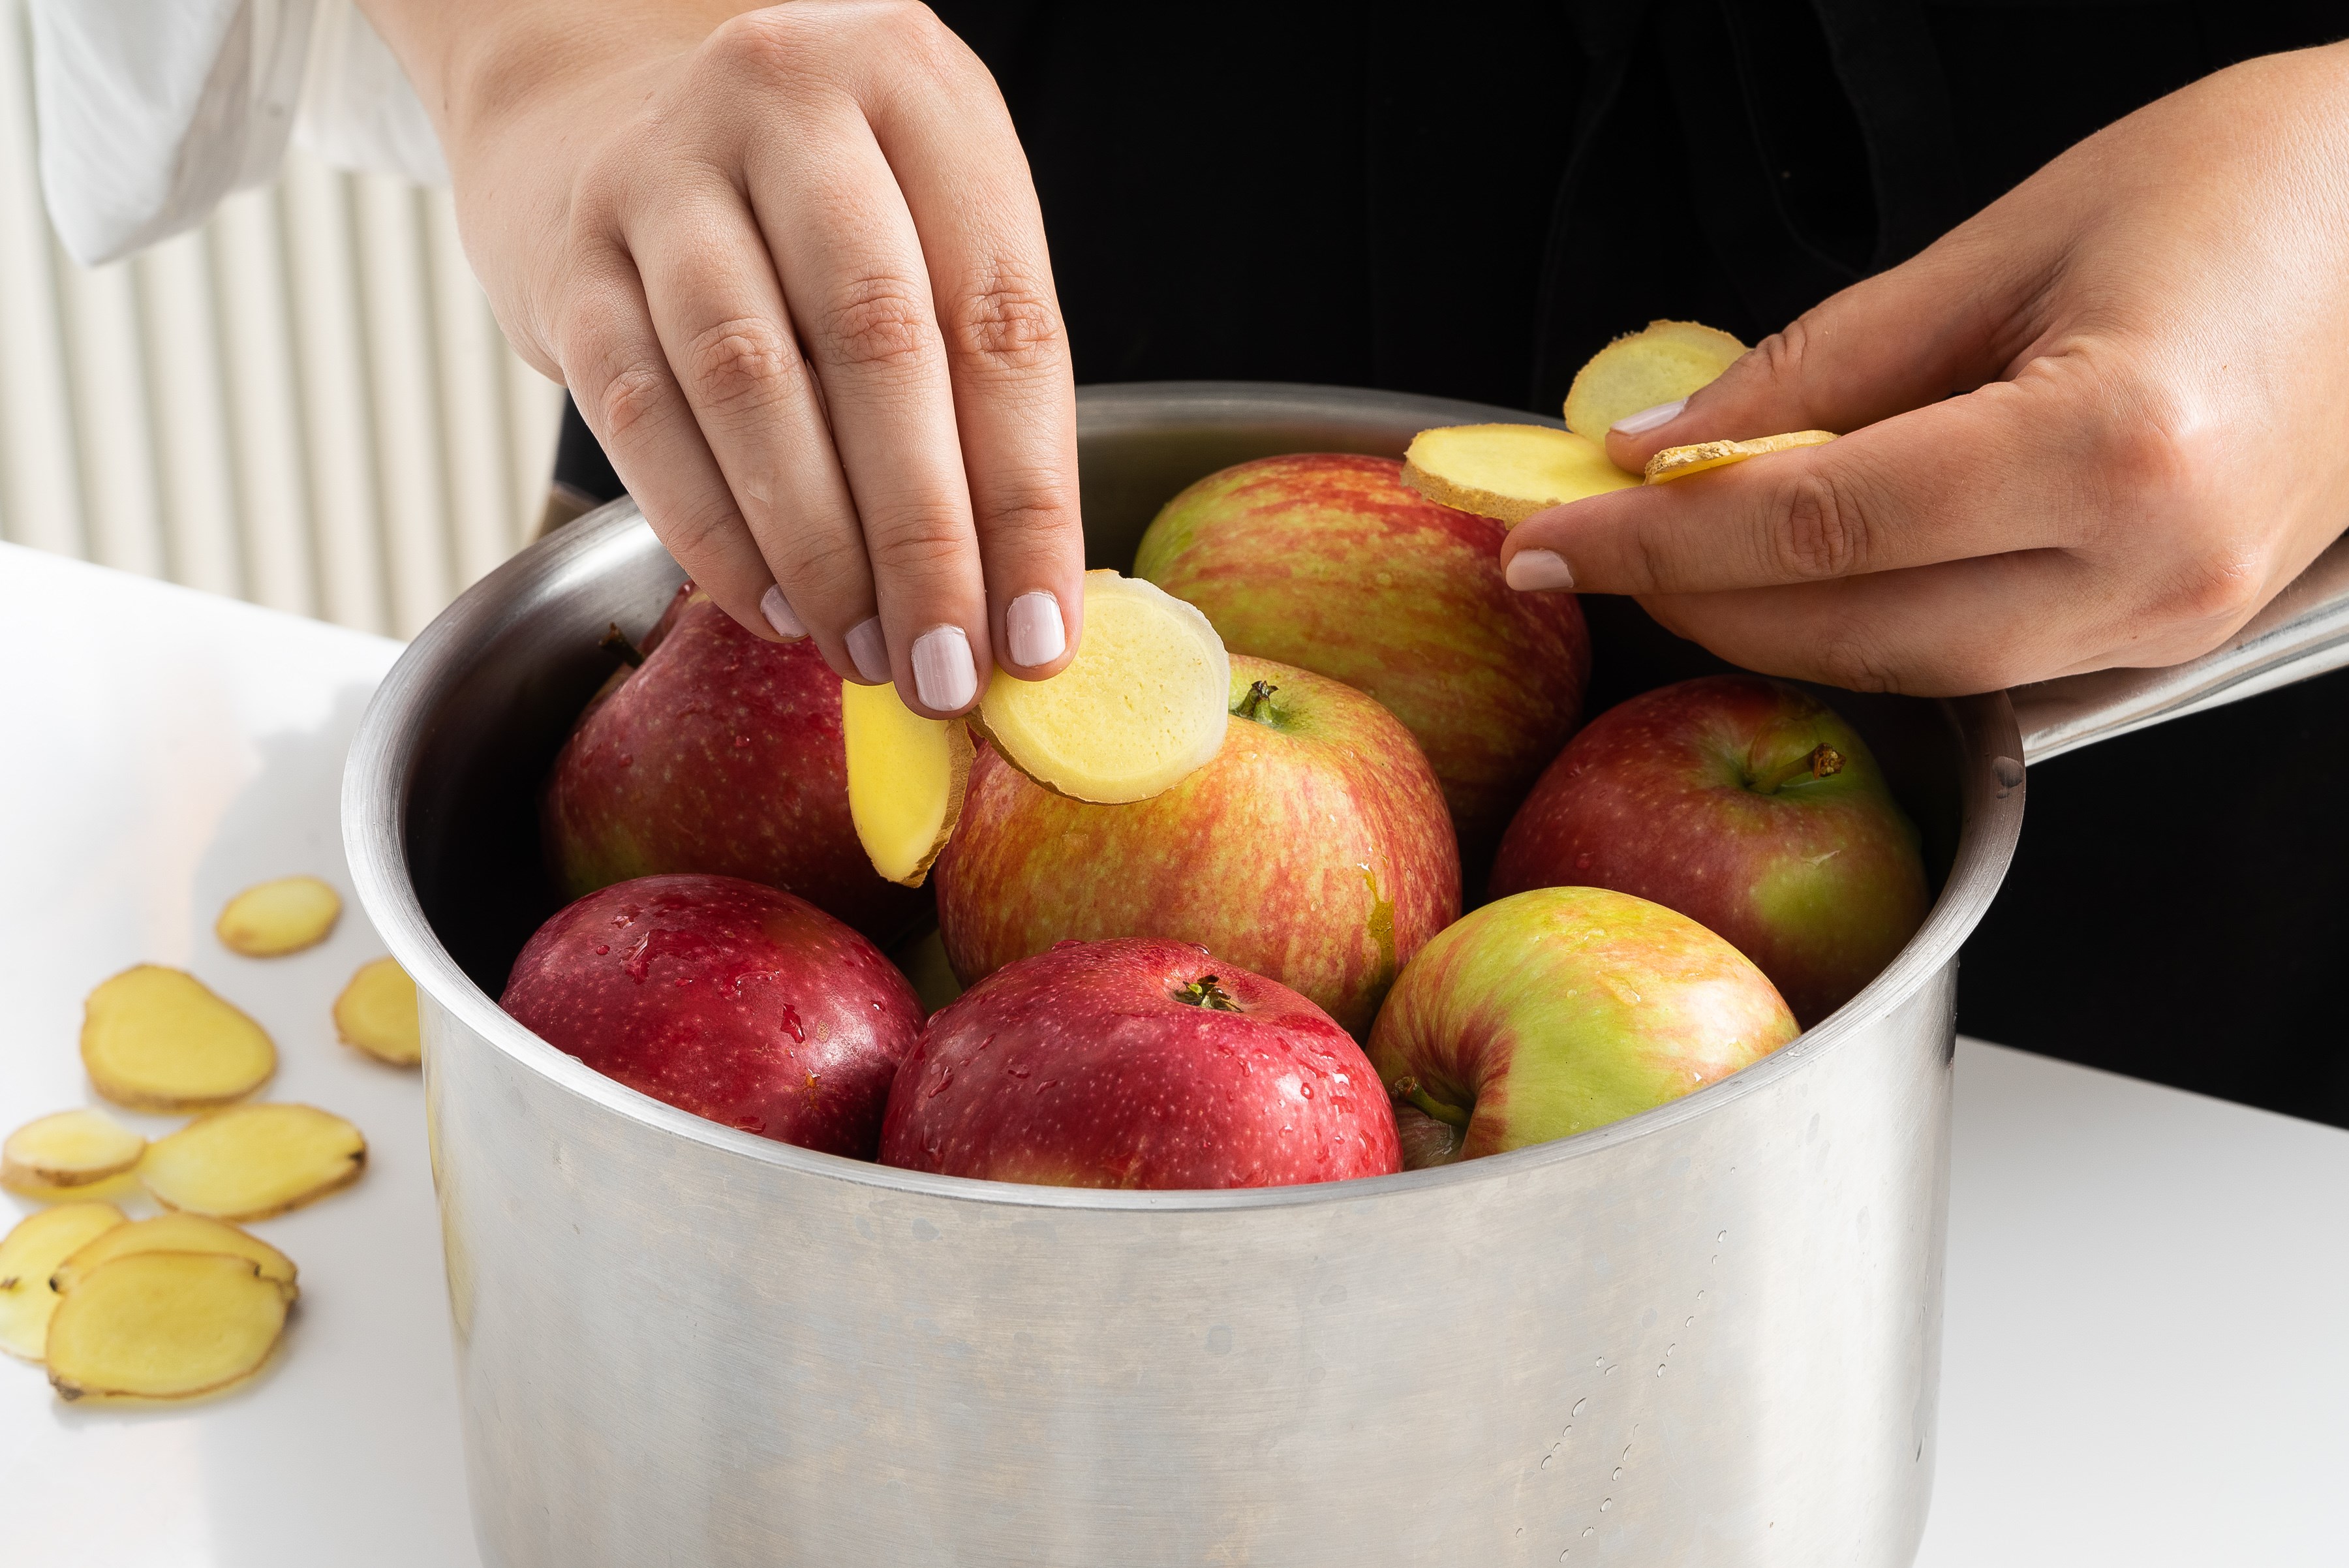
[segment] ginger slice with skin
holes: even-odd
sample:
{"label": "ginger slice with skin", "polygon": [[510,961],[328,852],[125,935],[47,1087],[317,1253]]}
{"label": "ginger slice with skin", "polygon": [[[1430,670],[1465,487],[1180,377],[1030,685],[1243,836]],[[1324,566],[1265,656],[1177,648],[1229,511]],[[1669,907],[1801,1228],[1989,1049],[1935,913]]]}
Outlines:
{"label": "ginger slice with skin", "polygon": [[37,1197],[57,1189],[82,1187],[126,1172],[138,1163],[147,1147],[147,1138],[98,1110],[87,1107],[66,1110],[37,1118],[11,1133],[0,1147],[0,1185]]}
{"label": "ginger slice with skin", "polygon": [[126,1222],[123,1214],[109,1203],[73,1203],[35,1212],[0,1239],[0,1349],[26,1361],[41,1361],[49,1323],[60,1299],[51,1283],[51,1275],[64,1261],[99,1235]]}
{"label": "ginger slice with skin", "polygon": [[257,1023],[183,971],[143,963],[102,981],[88,997],[79,1049],[89,1077],[102,1096],[128,1108],[150,1111],[198,1109],[238,1100],[265,1083],[277,1065],[274,1044]]}
{"label": "ginger slice with skin", "polygon": [[1600,444],[1547,425],[1495,424],[1430,428],[1418,433],[1407,450],[1402,475],[1404,484],[1437,504],[1499,520],[1512,527],[1540,512],[1595,494],[1636,485],[1640,478],[1613,465]]}
{"label": "ginger slice with skin", "polygon": [[300,875],[272,879],[246,888],[231,899],[216,920],[215,931],[220,940],[236,953],[255,957],[285,956],[313,947],[331,934],[341,911],[341,898],[330,885],[313,876]]}
{"label": "ginger slice with skin", "polygon": [[1041,681],[1026,681],[997,670],[974,717],[1004,760],[1044,787],[1073,799],[1100,804],[1131,804],[1162,793],[1216,756],[1228,719],[1229,659],[1219,636],[1201,610],[1145,581],[1099,569],[1085,576],[1082,641],[1076,656],[1061,673]]}
{"label": "ginger slice with skin", "polygon": [[841,699],[849,801],[854,829],[876,870],[885,879],[918,888],[957,823],[975,753],[963,719],[940,721],[915,713],[905,706],[891,683],[869,687],[843,680]]}
{"label": "ginger slice with skin", "polygon": [[48,1326],[46,1348],[51,1384],[68,1401],[85,1398],[184,1399],[222,1391],[259,1371],[279,1340],[295,1292],[291,1283],[268,1278],[252,1259],[218,1252],[146,1251],[119,1256],[90,1271],[59,1299]]}
{"label": "ginger slice with skin", "polygon": [[298,1275],[295,1263],[265,1241],[222,1221],[201,1215],[173,1212],[115,1226],[98,1234],[57,1265],[48,1281],[58,1295],[69,1294],[80,1279],[113,1259],[139,1252],[168,1251],[220,1253],[243,1258],[255,1265],[264,1278],[293,1287]]}
{"label": "ginger slice with skin", "polygon": [[1568,429],[1603,447],[1609,429],[1622,418],[1686,398],[1719,376],[1746,351],[1744,344],[1730,334],[1694,322],[1654,321],[1641,331],[1617,337],[1585,362],[1568,390],[1562,411]]}
{"label": "ginger slice with skin", "polygon": [[1651,459],[1645,470],[1646,483],[1663,483],[1780,451],[1823,445],[1837,439],[1834,432],[1815,430],[1785,433],[1744,441],[1715,441],[1662,449]]}
{"label": "ginger slice with skin", "polygon": [[315,1200],[356,1180],[365,1168],[367,1147],[359,1129],[345,1119],[310,1106],[271,1103],[230,1107],[202,1117],[151,1145],[139,1172],[150,1193],[167,1209],[233,1221],[265,1219]]}
{"label": "ginger slice with skin", "polygon": [[408,1066],[420,1063],[421,1048],[417,987],[395,960],[384,956],[360,967],[333,1003],[332,1013],[339,1039],[366,1054],[392,1065]]}

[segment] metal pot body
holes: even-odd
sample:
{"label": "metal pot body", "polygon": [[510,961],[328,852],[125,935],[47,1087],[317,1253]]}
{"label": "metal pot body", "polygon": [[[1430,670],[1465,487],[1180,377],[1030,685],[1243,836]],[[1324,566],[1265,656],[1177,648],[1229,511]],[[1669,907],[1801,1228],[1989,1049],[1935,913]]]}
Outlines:
{"label": "metal pot body", "polygon": [[[533,790],[573,715],[604,671],[595,636],[654,616],[677,570],[625,506],[537,546],[472,591],[417,642],[376,700],[347,781],[347,830],[362,898],[423,994],[428,1093],[474,1504],[485,1560],[500,1568],[769,1564],[943,1565],[1583,1563],[1898,1567],[1914,1558],[1933,1473],[1956,951],[2002,877],[2021,822],[2021,746],[2006,698],[1863,703],[1862,721],[1935,849],[1942,889],[1925,930],[1861,997],[1774,1057],[1682,1101],[1575,1138],[1456,1167],[1360,1182],[1235,1193],[1088,1193],[922,1177],[791,1148],[702,1121],[608,1082],[523,1031],[491,1000],[523,936],[551,907],[533,877]],[[1508,416],[1474,406],[1315,389],[1127,388],[1083,393],[1080,426],[1094,563],[1123,566],[1150,512],[1186,481],[1246,456],[1299,449],[1396,452],[1424,424]]]}

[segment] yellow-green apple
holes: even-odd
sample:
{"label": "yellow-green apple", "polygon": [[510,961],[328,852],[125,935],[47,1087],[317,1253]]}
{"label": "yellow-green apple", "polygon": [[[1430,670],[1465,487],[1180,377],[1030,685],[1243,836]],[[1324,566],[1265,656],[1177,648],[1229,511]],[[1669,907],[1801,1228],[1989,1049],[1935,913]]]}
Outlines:
{"label": "yellow-green apple", "polygon": [[882,1137],[881,1161],[911,1169],[1005,1181],[1093,1188],[1213,1189],[1314,1183],[1400,1170],[1395,1121],[1386,1095],[1353,1038],[1298,992],[1173,940],[1129,939],[1061,945],[1003,967],[936,1013],[895,1075]]}
{"label": "yellow-green apple", "polygon": [[751,635],[690,583],[680,588],[644,645],[640,667],[623,666],[584,711],[556,761],[540,802],[546,860],[562,892],[571,898],[626,878],[662,873],[701,872],[746,877],[792,891],[883,943],[894,942],[922,917],[927,896],[881,878],[859,844],[849,814],[839,683],[811,639],[771,643]]}
{"label": "yellow-green apple", "polygon": [[523,947],[500,1001],[506,1011],[552,1044],[632,1088],[715,1122],[792,1144],[867,1159],[874,1157],[890,1084],[922,1028],[923,1012],[907,981],[868,940],[802,898],[761,883],[708,875],[667,875],[632,879],[590,893],[550,918]]}
{"label": "yellow-green apple", "polygon": [[1922,924],[1930,898],[1918,836],[1858,732],[1809,692],[1758,676],[1722,675],[1685,681],[1633,697],[1592,721],[1546,771],[1506,833],[1488,886],[1494,898],[1540,886],[1588,885],[1630,893],[1679,910],[1727,939],[1767,973],[1806,1028],[1828,1015],[1882,970]]}
{"label": "yellow-green apple", "polygon": [[1439,935],[1413,961],[1391,993],[1369,1044],[1368,1055],[1395,1101],[1406,1162],[1412,1168],[1495,1153],[1569,1136],[1666,1103],[1735,1072],[1795,1037],[1799,1025],[1766,977],[1732,945],[1687,917],[1655,903],[1603,888],[1578,887],[1530,890],[1483,906]]}
{"label": "yellow-green apple", "polygon": [[975,759],[959,825],[935,869],[941,936],[955,973],[967,984],[1064,940],[1157,937],[1203,944],[1224,960],[1299,991],[1360,1038],[1403,962],[1460,912],[1458,850],[1435,780],[1412,735],[1375,701],[1340,682],[1268,661],[1236,655],[1231,661],[1231,720],[1217,756],[1168,790],[1141,803],[1100,805],[1067,798],[1033,783],[988,747]]}
{"label": "yellow-green apple", "polygon": [[1401,483],[1401,463],[1389,458],[1323,453],[1271,457],[1231,467],[1194,483],[1164,506],[1143,539],[1133,573],[1200,607],[1231,651],[1275,659],[1348,682],[1379,699],[1419,740],[1450,806],[1468,865],[1481,867],[1516,803],[1578,725],[1589,664],[1589,637],[1573,595],[1515,593],[1505,583],[1499,561],[1504,524],[1428,501]]}

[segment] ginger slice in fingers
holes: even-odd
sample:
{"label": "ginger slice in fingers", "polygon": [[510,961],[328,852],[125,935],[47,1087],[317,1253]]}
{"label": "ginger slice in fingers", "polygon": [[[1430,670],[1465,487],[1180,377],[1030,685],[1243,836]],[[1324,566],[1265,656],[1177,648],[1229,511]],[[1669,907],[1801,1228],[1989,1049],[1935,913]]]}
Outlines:
{"label": "ginger slice in fingers", "polygon": [[1514,525],[1554,506],[1639,483],[1638,477],[1614,466],[1600,446],[1569,431],[1531,424],[1488,424],[1434,428],[1420,431],[1406,452],[1403,483],[1431,501]]}
{"label": "ginger slice in fingers", "polygon": [[1659,320],[1640,331],[1615,338],[1586,362],[1572,383],[1563,407],[1568,429],[1602,446],[1609,428],[1619,420],[1651,408],[1685,399],[1717,377],[1745,352],[1745,346],[1732,335],[1697,323]]}
{"label": "ginger slice in fingers", "polygon": [[259,1370],[280,1338],[295,1291],[290,1282],[270,1279],[252,1259],[227,1253],[157,1251],[119,1256],[85,1273],[59,1301],[48,1325],[46,1347],[50,1380],[62,1398],[183,1399],[223,1391]]}
{"label": "ginger slice in fingers", "polygon": [[88,997],[79,1048],[87,1072],[101,1096],[127,1108],[151,1111],[194,1109],[233,1102],[253,1092],[270,1077],[277,1064],[274,1044],[257,1023],[183,971],[142,963],[101,982]]}
{"label": "ginger slice in fingers", "polygon": [[395,960],[384,956],[360,967],[333,1003],[332,1015],[341,1041],[387,1064],[404,1066],[417,1064],[422,1058],[417,987]]}
{"label": "ginger slice in fingers", "polygon": [[100,1182],[132,1168],[143,1155],[148,1140],[96,1108],[78,1107],[42,1116],[17,1128],[0,1146],[0,1185],[34,1196]]}
{"label": "ginger slice in fingers", "polygon": [[1837,439],[1834,432],[1816,430],[1790,432],[1744,441],[1714,441],[1664,449],[1650,459],[1644,477],[1649,483],[1663,483],[1776,452],[1825,444]]}
{"label": "ginger slice in fingers", "polygon": [[70,1293],[78,1281],[113,1259],[137,1252],[167,1251],[220,1253],[243,1258],[255,1265],[263,1276],[290,1287],[295,1285],[298,1272],[290,1259],[264,1241],[222,1221],[195,1214],[172,1212],[125,1223],[104,1231],[69,1255],[51,1273],[49,1282],[60,1295]]}
{"label": "ginger slice in fingers", "polygon": [[1070,798],[1105,805],[1152,798],[1213,759],[1221,746],[1228,716],[1229,660],[1220,638],[1201,610],[1145,581],[1099,569],[1085,574],[1082,640],[1073,659],[1058,674],[1043,680],[1021,680],[999,669],[976,711],[979,724],[1003,758],[1039,784]]}
{"label": "ginger slice in fingers", "polygon": [[153,1198],[171,1210],[233,1221],[265,1219],[313,1201],[356,1180],[365,1167],[367,1147],[359,1129],[340,1116],[300,1104],[272,1103],[235,1106],[209,1115],[153,1143],[140,1167],[140,1179]]}
{"label": "ginger slice in fingers", "polygon": [[299,875],[271,879],[246,888],[231,899],[216,920],[215,934],[230,950],[250,957],[283,956],[305,950],[325,940],[334,929],[341,909],[340,897],[331,886],[314,876]]}
{"label": "ginger slice in fingers", "polygon": [[879,875],[906,887],[919,887],[958,821],[975,750],[962,719],[940,721],[915,713],[905,706],[891,684],[869,686],[843,681],[842,704],[849,802],[854,831]]}
{"label": "ginger slice in fingers", "polygon": [[124,1215],[109,1203],[73,1203],[35,1212],[0,1239],[0,1349],[26,1361],[41,1361],[48,1326],[60,1297],[51,1284],[51,1276],[62,1262],[97,1237],[125,1223]]}

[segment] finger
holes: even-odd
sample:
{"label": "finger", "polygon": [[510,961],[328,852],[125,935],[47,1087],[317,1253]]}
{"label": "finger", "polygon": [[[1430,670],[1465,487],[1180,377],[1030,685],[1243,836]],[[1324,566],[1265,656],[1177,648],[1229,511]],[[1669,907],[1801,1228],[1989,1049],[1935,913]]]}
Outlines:
{"label": "finger", "polygon": [[1083,545],[1077,481],[1073,370],[1052,278],[1041,215],[1014,127],[991,78],[957,40],[939,27],[930,46],[945,57],[932,72],[878,71],[860,88],[879,147],[894,170],[920,236],[943,336],[975,531],[982,561],[997,660],[1017,676],[1038,680],[1059,671],[1073,655],[1081,630]]}
{"label": "finger", "polygon": [[692,578],[740,623],[769,640],[782,638],[760,607],[773,579],[674,377],[651,321],[641,281],[627,258],[614,252],[588,268],[571,290],[557,348],[564,378],[585,419],[657,535]]}
{"label": "finger", "polygon": [[818,109],[813,132],[760,138],[750,147],[747,171],[752,205],[781,279],[784,297],[821,380],[835,447],[861,521],[893,678],[911,708],[937,718],[970,708],[991,669],[988,614],[956,422],[952,389],[919,239],[890,169],[853,103],[843,98]]}
{"label": "finger", "polygon": [[2002,228],[1977,217],[1908,262],[1841,290],[1758,345],[1661,423],[1634,414],[1609,432],[1609,458],[1634,473],[1663,448],[1709,440],[1744,439],[1798,430],[1848,431],[1981,385],[2001,375],[2031,335],[2026,302],[2046,266],[2036,251],[2005,243]]}
{"label": "finger", "polygon": [[1785,451],[1673,482],[1609,493],[1537,515],[1510,532],[1503,555],[1512,582],[1531,587],[1571,586],[1584,591],[1637,594],[1701,593],[1790,584],[1891,571],[2024,549],[2079,547],[2110,507],[2095,488],[2109,400],[2081,395],[2095,372],[2082,360],[2066,358],[2037,362],[2021,377],[1876,422],[1824,446]]}
{"label": "finger", "polygon": [[620,213],[623,231],[646,287],[653,326],[696,422],[781,596],[767,618],[782,628],[797,626],[813,637],[832,667],[845,678],[865,680],[886,671],[860,671],[847,639],[851,629],[874,616],[876,603],[858,519],[808,367],[800,354],[763,236],[731,185],[715,182],[696,194],[664,191],[657,203]]}

